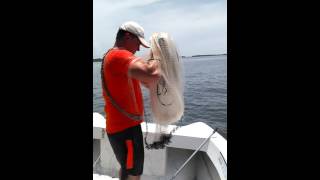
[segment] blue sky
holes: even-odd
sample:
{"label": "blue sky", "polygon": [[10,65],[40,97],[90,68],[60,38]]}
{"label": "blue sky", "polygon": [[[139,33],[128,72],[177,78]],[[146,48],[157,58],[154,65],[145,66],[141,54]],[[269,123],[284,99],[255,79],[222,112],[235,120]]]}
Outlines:
{"label": "blue sky", "polygon": [[[101,58],[105,51],[114,45],[116,33],[121,24],[126,21],[135,21],[141,25],[145,31],[145,37],[147,41],[153,32],[166,32],[170,34],[176,44],[181,55],[188,56],[199,54],[218,54],[227,52],[227,0],[120,0],[93,0],[93,58]],[[137,55],[142,55],[148,52],[148,49],[141,47]]]}

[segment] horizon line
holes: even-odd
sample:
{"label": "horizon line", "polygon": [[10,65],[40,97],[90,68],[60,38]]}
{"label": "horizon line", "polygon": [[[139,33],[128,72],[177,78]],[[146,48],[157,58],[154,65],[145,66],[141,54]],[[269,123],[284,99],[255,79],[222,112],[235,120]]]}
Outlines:
{"label": "horizon line", "polygon": [[[179,57],[188,57],[203,56],[210,56],[223,55],[227,55],[227,53],[221,53],[217,54],[198,54],[186,56],[187,55],[182,55]],[[95,59],[103,59],[101,58],[92,58]]]}

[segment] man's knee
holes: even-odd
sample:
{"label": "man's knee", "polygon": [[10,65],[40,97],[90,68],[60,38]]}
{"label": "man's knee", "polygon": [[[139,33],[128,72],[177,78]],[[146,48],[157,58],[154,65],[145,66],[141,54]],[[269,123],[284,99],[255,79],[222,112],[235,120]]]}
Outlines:
{"label": "man's knee", "polygon": [[138,176],[128,175],[128,180],[140,180],[140,176]]}

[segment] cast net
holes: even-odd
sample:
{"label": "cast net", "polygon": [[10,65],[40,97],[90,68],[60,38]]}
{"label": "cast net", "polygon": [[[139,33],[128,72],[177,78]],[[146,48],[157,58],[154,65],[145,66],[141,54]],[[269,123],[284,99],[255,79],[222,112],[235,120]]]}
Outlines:
{"label": "cast net", "polygon": [[159,66],[161,73],[161,77],[159,81],[155,84],[150,85],[149,88],[151,108],[151,118],[155,126],[154,134],[151,137],[150,135],[145,137],[145,141],[147,148],[152,149],[156,149],[165,147],[170,141],[171,136],[175,129],[167,128],[171,124],[177,123],[181,119],[184,113],[184,98],[183,94],[184,90],[183,85],[183,70],[182,66],[181,58],[174,43],[172,39],[168,33],[161,32],[159,33],[153,33],[150,39],[151,43],[151,47],[149,60],[158,60],[160,65]]}

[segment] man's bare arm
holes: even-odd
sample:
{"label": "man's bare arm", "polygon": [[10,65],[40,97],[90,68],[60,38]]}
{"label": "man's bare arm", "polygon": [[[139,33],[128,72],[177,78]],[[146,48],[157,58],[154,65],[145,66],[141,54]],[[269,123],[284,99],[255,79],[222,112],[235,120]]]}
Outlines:
{"label": "man's bare arm", "polygon": [[155,60],[145,62],[144,60],[140,59],[138,59],[131,63],[130,63],[128,72],[130,77],[137,79],[146,84],[148,84],[159,80],[160,76],[159,62]]}

